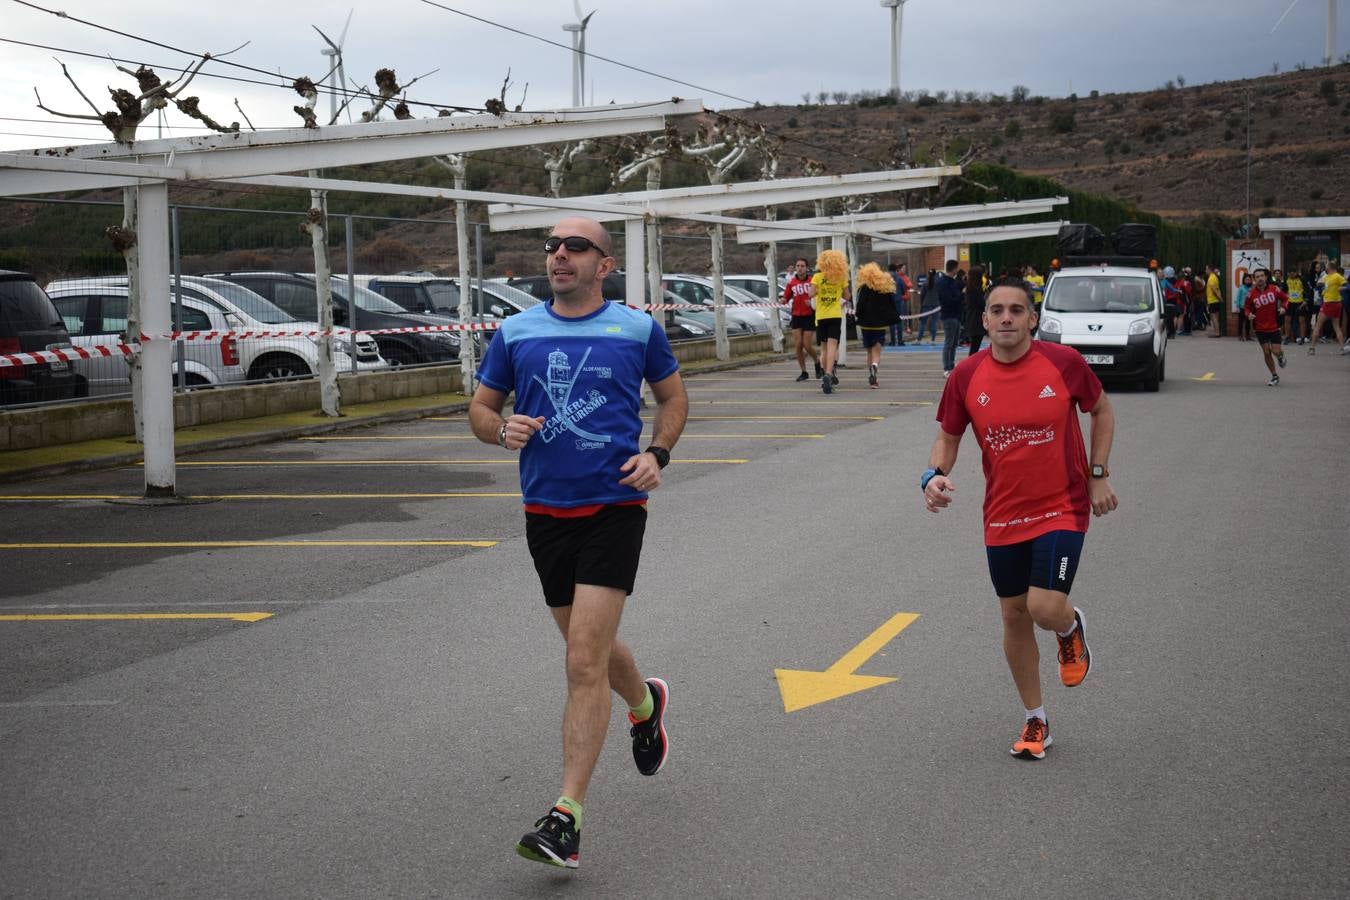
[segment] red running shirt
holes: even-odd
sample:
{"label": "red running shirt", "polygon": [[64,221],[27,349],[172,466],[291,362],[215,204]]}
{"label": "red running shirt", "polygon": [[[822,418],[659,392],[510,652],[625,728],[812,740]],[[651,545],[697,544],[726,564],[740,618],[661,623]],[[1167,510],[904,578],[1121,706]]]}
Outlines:
{"label": "red running shirt", "polygon": [[813,316],[814,312],[809,291],[812,283],[809,279],[802,281],[797,279],[795,275],[785,285],[783,296],[783,303],[791,302],[790,315],[795,316]]}
{"label": "red running shirt", "polygon": [[1258,294],[1254,290],[1248,293],[1244,303],[1244,314],[1255,314],[1253,329],[1258,332],[1271,333],[1280,331],[1277,311],[1282,310],[1287,306],[1289,299],[1285,293],[1277,288],[1268,285],[1264,291]]}
{"label": "red running shirt", "polygon": [[945,432],[959,437],[970,424],[982,451],[986,488],[984,507],[985,544],[992,547],[1019,543],[1056,530],[1087,532],[1091,509],[1087,486],[1088,460],[1076,411],[1092,411],[1101,395],[1102,385],[1076,349],[1032,340],[1031,349],[1014,363],[1000,363],[987,348],[959,363],[947,381],[936,417]]}

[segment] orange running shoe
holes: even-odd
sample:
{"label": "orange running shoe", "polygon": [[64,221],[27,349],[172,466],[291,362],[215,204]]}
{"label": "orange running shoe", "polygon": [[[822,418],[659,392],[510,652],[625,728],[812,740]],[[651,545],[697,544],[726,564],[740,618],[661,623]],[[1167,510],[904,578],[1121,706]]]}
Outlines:
{"label": "orange running shoe", "polygon": [[1052,744],[1052,739],[1048,730],[1048,723],[1036,716],[1027,720],[1018,740],[1014,742],[1010,750],[1010,754],[1020,759],[1037,760],[1045,759],[1045,750]]}
{"label": "orange running shoe", "polygon": [[1091,667],[1091,653],[1085,637],[1085,620],[1080,608],[1074,607],[1077,626],[1067,638],[1056,636],[1058,643],[1058,656],[1060,679],[1065,686],[1072,687],[1080,685],[1086,677]]}

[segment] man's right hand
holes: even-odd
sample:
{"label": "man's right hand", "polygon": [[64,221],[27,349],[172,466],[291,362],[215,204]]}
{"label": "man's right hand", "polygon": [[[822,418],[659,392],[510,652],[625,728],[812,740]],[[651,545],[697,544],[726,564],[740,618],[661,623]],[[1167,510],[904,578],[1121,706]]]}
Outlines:
{"label": "man's right hand", "polygon": [[949,494],[955,492],[955,485],[949,477],[942,475],[934,475],[928,482],[927,486],[923,491],[925,506],[929,512],[935,513],[951,504],[952,500]]}
{"label": "man's right hand", "polygon": [[507,449],[518,450],[522,448],[536,432],[541,431],[545,421],[544,417],[530,417],[520,414],[513,414],[505,419],[505,430],[504,445]]}

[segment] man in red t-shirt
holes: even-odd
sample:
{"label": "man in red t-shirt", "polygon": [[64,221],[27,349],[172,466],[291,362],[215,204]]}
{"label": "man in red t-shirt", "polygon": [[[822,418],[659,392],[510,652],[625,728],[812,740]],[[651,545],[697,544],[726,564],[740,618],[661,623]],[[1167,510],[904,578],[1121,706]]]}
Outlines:
{"label": "man in red t-shirt", "polygon": [[815,366],[815,376],[818,380],[823,374],[815,344],[815,318],[813,301],[810,290],[812,285],[809,264],[805,257],[795,260],[793,276],[786,283],[782,297],[782,305],[790,304],[791,328],[794,334],[796,358],[801,372],[796,381],[807,381],[809,377],[806,370],[806,356],[810,354]]}
{"label": "man in red t-shirt", "polygon": [[1288,306],[1289,298],[1281,289],[1269,284],[1270,274],[1269,269],[1259,268],[1253,272],[1253,285],[1244,302],[1244,314],[1251,322],[1266,365],[1271,375],[1267,386],[1278,386],[1280,379],[1276,369],[1276,360],[1280,368],[1284,368],[1287,362],[1282,347],[1283,341],[1278,317]]}
{"label": "man in red t-shirt", "polygon": [[[1035,626],[1056,632],[1060,675],[1065,686],[1080,685],[1090,669],[1091,655],[1086,639],[1083,612],[1068,601],[1090,515],[1103,515],[1116,508],[1118,501],[1108,481],[1107,464],[1114,431],[1114,413],[1099,381],[1076,350],[1030,338],[1037,319],[1029,286],[1012,280],[998,285],[989,293],[982,321],[992,345],[960,362],[947,381],[937,415],[941,427],[920,482],[927,510],[935,513],[949,505],[956,487],[950,476],[965,427],[971,425],[982,452],[985,478],[984,534],[991,577],[1001,605],[1005,655],[1025,710],[1025,725],[1009,752],[1024,759],[1043,759],[1051,740],[1042,700]],[[1091,413],[1091,465],[1085,452],[1077,410]]]}

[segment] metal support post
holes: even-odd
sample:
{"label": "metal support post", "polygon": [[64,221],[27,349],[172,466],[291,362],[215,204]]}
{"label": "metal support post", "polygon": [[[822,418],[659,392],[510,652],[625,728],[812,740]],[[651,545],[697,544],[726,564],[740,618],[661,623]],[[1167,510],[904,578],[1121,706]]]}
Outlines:
{"label": "metal support post", "polygon": [[[171,367],[171,342],[151,339],[142,343],[142,376],[135,385],[144,419],[144,464],[145,496],[149,498],[172,497],[175,493],[176,469],[174,453],[174,422],[172,384],[167,376]],[[136,188],[138,213],[137,242],[139,257],[137,288],[140,294],[140,332],[156,337],[168,331],[171,325],[169,293],[170,269],[168,191],[166,182],[143,183]]]}
{"label": "metal support post", "polygon": [[349,337],[348,350],[351,362],[351,370],[354,374],[357,370],[356,349],[356,332],[359,328],[358,319],[358,305],[356,301],[356,289],[354,277],[355,256],[354,251],[354,236],[353,219],[351,214],[346,214],[344,218],[346,253],[346,263],[348,286],[348,327],[352,333]]}
{"label": "metal support post", "polygon": [[[485,320],[488,303],[488,296],[483,291],[483,227],[480,222],[474,225],[475,233],[475,264],[477,277],[475,282],[478,286],[478,295],[479,301],[475,308],[474,323],[480,323]],[[467,346],[470,360],[475,372],[478,360],[477,348],[485,339],[482,332],[475,333],[466,332],[461,342],[461,353],[465,352],[463,348]],[[476,333],[478,337],[477,343],[472,339]]]}
{"label": "metal support post", "polygon": [[723,279],[723,244],[721,223],[710,226],[711,240],[711,252],[715,326],[715,346],[717,360],[726,361],[730,359],[730,348],[726,328],[726,320],[725,297]]}
{"label": "metal support post", "polygon": [[[777,256],[776,243],[770,242],[765,245],[764,260],[767,283],[767,302],[772,304],[778,302],[780,297],[777,287]],[[781,353],[784,349],[784,338],[778,309],[768,309],[773,352]],[[765,221],[774,221],[776,217],[776,210],[772,208],[765,208]]]}
{"label": "metal support post", "polygon": [[[460,302],[459,307],[459,321],[466,324],[472,321],[473,313],[471,278],[468,259],[469,249],[467,226],[467,201],[458,200],[456,204],[456,256],[459,273]],[[473,392],[475,368],[473,356],[472,341],[468,332],[462,332],[460,348],[462,391],[470,396]],[[461,191],[466,180],[463,166],[455,170],[456,189]]]}
{"label": "metal support post", "polygon": [[[170,207],[171,249],[174,287],[172,297],[172,312],[173,330],[177,333],[183,332],[183,309],[181,301],[182,294],[181,245],[177,207]],[[181,391],[186,390],[185,341],[180,337],[174,342],[174,353],[177,369],[176,387]]]}

